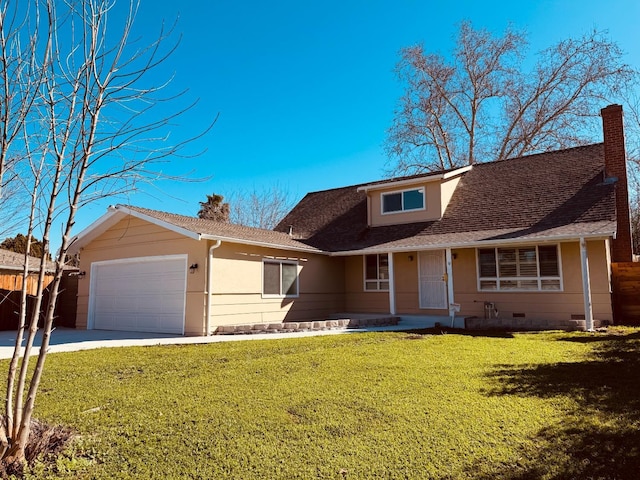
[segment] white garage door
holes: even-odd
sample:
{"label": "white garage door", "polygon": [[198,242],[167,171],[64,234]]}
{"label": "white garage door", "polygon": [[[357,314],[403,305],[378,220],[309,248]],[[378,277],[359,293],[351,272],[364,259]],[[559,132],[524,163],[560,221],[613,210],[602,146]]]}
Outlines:
{"label": "white garage door", "polygon": [[187,260],[186,254],[178,256],[148,257],[118,261],[97,262],[92,265],[90,293],[90,312],[89,327],[95,329],[163,333],[184,334],[185,300]]}

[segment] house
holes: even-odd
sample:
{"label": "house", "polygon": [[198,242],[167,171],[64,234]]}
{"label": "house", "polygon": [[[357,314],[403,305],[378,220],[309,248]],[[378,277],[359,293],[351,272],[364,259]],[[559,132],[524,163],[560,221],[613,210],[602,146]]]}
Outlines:
{"label": "house", "polygon": [[[0,249],[0,330],[15,330],[19,323],[19,315],[24,277],[24,267],[25,255],[4,249]],[[26,291],[27,295],[26,304],[29,313],[33,302],[33,296],[37,291],[39,270],[41,259],[29,255],[29,273],[26,278]],[[46,288],[53,280],[54,264],[48,260],[45,265],[44,287]]]}
{"label": "house", "polygon": [[611,322],[611,262],[631,261],[631,243],[626,176],[622,107],[614,104],[602,110],[604,143],[584,146],[421,175],[405,177],[311,193],[305,196],[272,232],[118,204],[76,237],[71,250],[80,252],[81,269],[88,274],[79,284],[77,326],[83,328],[136,330],[201,335],[228,330],[228,326],[267,328],[271,325],[326,319],[339,312],[452,319],[459,326],[500,326],[512,328],[592,328],[600,322]]}

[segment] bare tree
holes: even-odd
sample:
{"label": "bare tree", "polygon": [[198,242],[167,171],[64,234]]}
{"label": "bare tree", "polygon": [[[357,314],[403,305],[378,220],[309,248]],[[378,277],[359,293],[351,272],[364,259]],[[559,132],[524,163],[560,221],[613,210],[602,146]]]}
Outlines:
{"label": "bare tree", "polygon": [[229,202],[231,206],[230,219],[231,223],[265,229],[273,229],[286,214],[292,209],[295,202],[287,190],[276,184],[270,187],[237,192],[232,195]]}
{"label": "bare tree", "polygon": [[224,196],[213,193],[215,194],[207,195],[207,200],[204,202],[200,202],[200,209],[198,213],[198,218],[228,223],[230,220],[230,204],[224,201]]}
{"label": "bare tree", "polygon": [[[43,248],[36,299],[32,315],[27,320],[23,310],[21,316],[27,343],[22,348],[23,328],[19,330],[8,374],[4,414],[0,423],[0,457],[6,463],[23,462],[37,394],[49,344],[58,292],[77,212],[86,202],[133,189],[138,182],[158,178],[152,167],[154,162],[176,154],[185,142],[169,143],[166,138],[168,125],[190,106],[186,105],[170,114],[156,113],[158,104],[181,96],[161,97],[162,89],[168,84],[156,85],[148,76],[175,50],[177,43],[167,43],[172,31],[161,28],[156,39],[146,45],[137,45],[132,33],[138,5],[136,0],[131,0],[125,4],[111,0],[33,0],[22,2],[0,0],[0,55],[27,59],[25,69],[20,76],[10,69],[0,69],[0,84],[22,94],[12,111],[23,115],[12,119],[11,142],[0,143],[4,169],[14,173],[31,206],[28,215],[27,252],[35,230],[41,231]],[[49,301],[44,307],[42,335],[35,367],[29,370],[29,361],[38,327],[38,319],[43,300],[44,278],[49,253],[54,220],[62,222],[61,245],[53,257],[55,268],[53,281],[49,287]],[[25,272],[30,270],[25,257]]]}
{"label": "bare tree", "polygon": [[501,37],[494,37],[488,31],[475,29],[467,21],[460,26],[455,50],[449,60],[440,54],[427,53],[421,45],[402,49],[396,73],[406,85],[386,141],[391,174],[409,174],[446,169],[482,161],[508,158],[585,143],[596,125],[595,118],[608,97],[633,79],[636,73],[622,62],[622,50],[602,33],[594,31],[580,38],[565,40],[539,53],[535,65],[527,72],[523,64],[527,50],[526,34],[508,28]]}

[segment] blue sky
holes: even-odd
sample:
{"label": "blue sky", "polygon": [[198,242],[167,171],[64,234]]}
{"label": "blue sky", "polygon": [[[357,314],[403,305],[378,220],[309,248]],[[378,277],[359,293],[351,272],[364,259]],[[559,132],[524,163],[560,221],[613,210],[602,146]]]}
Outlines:
{"label": "blue sky", "polygon": [[640,4],[637,0],[473,1],[361,0],[285,1],[142,0],[137,20],[138,34],[153,41],[163,19],[170,23],[179,15],[177,31],[183,35],[179,49],[157,73],[160,80],[175,71],[174,89],[188,88],[187,99],[200,98],[197,107],[181,118],[171,135],[177,140],[203,128],[219,113],[219,118],[213,129],[189,148],[193,151],[207,149],[203,155],[192,159],[177,159],[161,166],[167,174],[191,173],[192,178],[211,177],[205,181],[185,183],[160,181],[124,198],[108,199],[86,207],[79,214],[76,233],[98,218],[110,203],[123,203],[195,216],[202,200],[212,192],[228,196],[235,190],[268,187],[277,183],[297,199],[310,192],[383,178],[386,159],[382,146],[402,89],[393,72],[400,48],[422,42],[428,51],[450,52],[459,22],[470,19],[474,26],[502,33],[509,23],[528,32],[532,53],[568,37],[576,37],[592,29],[606,30],[627,54],[626,62],[640,68],[640,44],[637,31],[640,17]]}

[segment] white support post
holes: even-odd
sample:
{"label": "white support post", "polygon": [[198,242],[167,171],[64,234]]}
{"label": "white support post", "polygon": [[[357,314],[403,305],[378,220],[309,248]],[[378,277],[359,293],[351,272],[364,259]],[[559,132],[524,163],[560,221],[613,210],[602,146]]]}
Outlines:
{"label": "white support post", "polygon": [[594,326],[591,295],[588,258],[587,246],[584,238],[580,238],[581,266],[584,302],[586,329],[588,331],[594,331]]}
{"label": "white support post", "polygon": [[394,266],[393,253],[389,251],[388,256],[389,280],[389,308],[391,316],[396,314],[395,295],[395,281]]}
{"label": "white support post", "polygon": [[448,298],[449,314],[451,318],[451,327],[454,328],[455,314],[458,309],[456,307],[454,297],[453,277],[452,262],[452,255],[451,248],[446,248],[445,253],[446,272],[447,278],[447,288]]}

